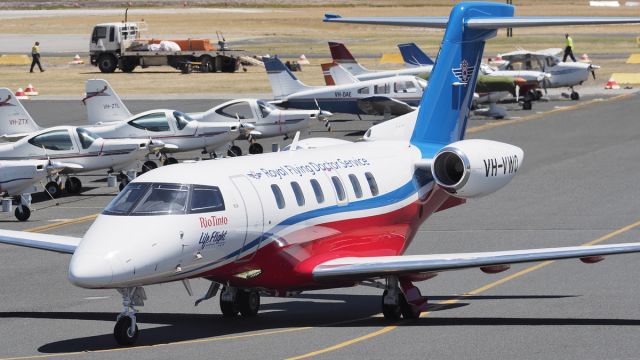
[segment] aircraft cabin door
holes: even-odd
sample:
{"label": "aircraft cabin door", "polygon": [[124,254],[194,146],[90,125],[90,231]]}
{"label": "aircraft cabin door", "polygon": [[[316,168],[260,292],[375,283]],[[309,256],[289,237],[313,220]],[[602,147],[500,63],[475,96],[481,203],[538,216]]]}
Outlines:
{"label": "aircraft cabin door", "polygon": [[[244,238],[242,247],[243,249],[236,258],[236,262],[243,262],[251,260],[255,254],[261,242],[264,228],[264,215],[262,202],[257,191],[246,176],[242,175],[237,175],[230,178],[232,182],[237,190],[240,197],[245,216],[245,225]],[[251,253],[246,253],[245,249],[248,247],[252,248]]]}

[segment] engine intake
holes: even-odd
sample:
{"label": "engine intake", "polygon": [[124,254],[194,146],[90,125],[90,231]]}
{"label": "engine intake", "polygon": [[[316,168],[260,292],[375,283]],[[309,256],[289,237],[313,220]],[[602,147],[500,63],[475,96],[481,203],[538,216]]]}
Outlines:
{"label": "engine intake", "polygon": [[432,167],[432,174],[437,184],[455,196],[463,198],[470,198],[483,196],[493,192],[506,185],[515,175],[522,163],[523,157],[523,150],[513,145],[494,141],[477,139],[459,141],[448,145],[437,153],[433,160]]}

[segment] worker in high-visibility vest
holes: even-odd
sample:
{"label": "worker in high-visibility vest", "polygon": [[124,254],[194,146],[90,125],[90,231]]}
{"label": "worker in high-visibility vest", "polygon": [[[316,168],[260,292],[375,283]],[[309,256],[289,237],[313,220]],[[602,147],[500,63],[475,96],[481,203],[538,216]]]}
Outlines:
{"label": "worker in high-visibility vest", "polygon": [[564,51],[563,62],[566,62],[566,60],[568,56],[575,62],[576,62],[576,60],[573,54],[573,41],[569,34],[565,34],[566,42],[565,50]]}
{"label": "worker in high-visibility vest", "polygon": [[40,58],[39,43],[37,40],[32,48],[32,61],[31,65],[30,72],[33,73],[34,66],[37,65],[41,72],[45,71],[42,67],[40,62]]}

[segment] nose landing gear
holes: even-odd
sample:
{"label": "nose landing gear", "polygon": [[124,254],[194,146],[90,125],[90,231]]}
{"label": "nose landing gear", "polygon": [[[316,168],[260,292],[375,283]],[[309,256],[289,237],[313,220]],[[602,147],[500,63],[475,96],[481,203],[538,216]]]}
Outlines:
{"label": "nose landing gear", "polygon": [[139,331],[136,321],[136,315],[137,311],[133,306],[143,306],[146,299],[146,293],[142,287],[136,287],[132,288],[117,289],[122,296],[122,303],[124,307],[123,311],[118,315],[115,327],[114,328],[114,336],[118,344],[122,346],[130,346],[134,344],[138,337]]}

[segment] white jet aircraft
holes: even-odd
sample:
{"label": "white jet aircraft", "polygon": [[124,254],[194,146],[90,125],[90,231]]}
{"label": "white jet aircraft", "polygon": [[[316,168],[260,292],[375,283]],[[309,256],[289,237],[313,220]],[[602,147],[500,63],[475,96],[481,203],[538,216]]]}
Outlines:
{"label": "white jet aircraft", "polygon": [[51,177],[45,188],[53,197],[60,196],[63,183],[67,192],[74,194],[81,191],[82,184],[79,178],[70,175],[105,169],[116,172],[132,169],[140,169],[139,164],[147,155],[161,150],[165,145],[159,141],[152,141],[146,138],[103,139],[85,127],[67,126],[59,126],[43,129],[39,127],[8,88],[0,88],[0,120],[0,133],[6,134],[5,138],[17,141],[0,145],[0,160],[23,160],[27,159],[50,160],[63,163],[66,168],[59,173],[64,176]]}
{"label": "white jet aircraft", "polygon": [[[205,123],[223,123],[234,122],[239,120],[244,124],[253,127],[240,134],[240,138],[246,138],[250,140],[249,153],[253,154],[262,153],[263,149],[261,145],[253,140],[284,135],[286,139],[289,135],[310,127],[315,120],[326,122],[327,118],[331,116],[330,112],[317,110],[286,110],[280,109],[271,104],[257,99],[247,98],[232,100],[216,106],[209,110],[199,113],[187,113],[192,119]],[[87,94],[96,90],[101,91],[99,97],[91,101],[85,101],[88,121],[93,124],[105,123],[117,121],[125,121],[132,116],[122,101],[115,91],[106,80],[96,79],[86,81]],[[231,150],[234,154],[241,155],[240,148],[234,145]]]}
{"label": "white jet aircraft", "polygon": [[436,67],[419,110],[372,127],[363,140],[354,143],[332,139],[310,139],[309,144],[292,144],[289,151],[257,155],[246,159],[228,158],[222,160],[182,164],[146,173],[131,182],[101,213],[83,238],[0,230],[0,242],[72,254],[68,277],[73,284],[90,289],[117,289],[122,296],[124,309],[118,316],[113,333],[120,345],[132,345],[139,335],[136,306],[142,306],[147,297],[143,286],[181,280],[190,293],[189,279],[204,278],[212,281],[210,289],[195,305],[216,295],[221,286],[220,303],[223,315],[253,317],[259,312],[260,294],[286,296],[309,290],[352,286],[360,284],[385,289],[380,300],[385,319],[417,318],[427,302],[413,282],[429,279],[442,272],[474,268],[490,273],[505,271],[512,264],[557,259],[578,258],[587,263],[599,262],[606,255],[640,252],[640,243],[550,248],[510,251],[402,256],[423,223],[433,213],[497,191],[513,178],[524,161],[521,148],[492,140],[463,140],[478,72],[468,69],[478,69],[486,40],[496,35],[497,28],[526,26],[625,23],[640,23],[640,18],[593,18],[513,17],[514,7],[506,4],[473,2],[456,4],[449,17],[407,18],[342,18],[329,14],[325,21],[432,27],[447,27]]}
{"label": "white jet aircraft", "polygon": [[15,197],[18,201],[18,205],[15,210],[14,215],[20,221],[27,221],[32,213],[29,207],[31,198],[30,194],[36,192],[36,185],[46,179],[56,175],[59,172],[65,169],[66,165],[59,163],[54,163],[49,160],[18,160],[14,161],[0,161],[0,195],[3,197]]}
{"label": "white jet aircraft", "polygon": [[275,100],[273,104],[286,108],[311,109],[319,108],[335,113],[379,115],[403,115],[416,109],[414,107],[418,105],[427,84],[425,80],[411,76],[400,76],[389,78],[363,81],[353,84],[334,86],[307,86],[297,79],[278,58],[262,58],[272,87]]}
{"label": "white jet aircraft", "polygon": [[576,62],[562,62],[557,55],[563,50],[558,48],[551,48],[535,52],[524,50],[518,50],[500,55],[506,62],[501,67],[507,69],[512,69],[520,65],[521,69],[528,70],[536,69],[551,75],[545,81],[544,88],[569,88],[571,91],[570,98],[573,100],[579,100],[579,93],[574,90],[575,86],[580,85],[589,78],[590,73],[595,80],[595,71],[601,67],[590,63]]}

